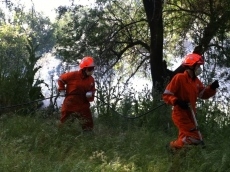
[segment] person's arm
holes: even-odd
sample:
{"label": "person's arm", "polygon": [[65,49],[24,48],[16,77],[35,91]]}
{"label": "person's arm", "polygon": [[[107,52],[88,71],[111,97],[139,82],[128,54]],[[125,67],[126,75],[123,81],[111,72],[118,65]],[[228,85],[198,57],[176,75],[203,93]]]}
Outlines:
{"label": "person's arm", "polygon": [[67,90],[66,89],[65,87],[66,85],[67,73],[63,74],[59,77],[57,82],[58,84],[58,90],[59,92]]}
{"label": "person's arm", "polygon": [[181,89],[180,86],[183,85],[182,82],[182,75],[176,75],[167,86],[163,94],[163,99],[167,105],[168,104],[174,106],[178,106],[183,109],[187,110],[189,108],[189,104],[187,103],[190,103],[184,100],[181,100],[179,96],[178,98],[175,94],[176,93]]}
{"label": "person's arm", "polygon": [[170,83],[167,86],[162,96],[163,99],[165,103],[173,106],[175,105],[178,98],[175,95],[176,92],[179,87],[180,84],[179,83],[178,75],[174,76]]}
{"label": "person's arm", "polygon": [[203,99],[207,99],[215,95],[216,91],[216,90],[219,86],[219,85],[218,81],[214,81],[214,82],[206,87],[204,87],[204,86],[200,81],[199,94],[199,98]]}
{"label": "person's arm", "polygon": [[95,101],[94,100],[96,88],[95,90],[95,83],[94,78],[92,78],[93,84],[90,89],[89,91],[88,89],[88,93],[87,91],[86,96],[89,102]]}

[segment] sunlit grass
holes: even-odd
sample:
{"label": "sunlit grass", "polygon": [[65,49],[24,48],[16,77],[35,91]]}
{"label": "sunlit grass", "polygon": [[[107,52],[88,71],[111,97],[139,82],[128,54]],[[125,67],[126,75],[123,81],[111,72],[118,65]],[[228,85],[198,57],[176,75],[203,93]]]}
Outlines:
{"label": "sunlit grass", "polygon": [[[145,128],[131,128],[124,130],[111,127],[106,127],[97,122],[95,125],[95,135],[81,135],[81,131],[77,121],[60,129],[57,128],[55,119],[45,119],[35,116],[28,116],[12,115],[10,116],[1,116],[0,123],[0,138],[1,142],[0,151],[0,171],[6,172],[11,171],[22,171],[41,172],[46,171],[53,172],[60,171],[67,172],[72,171],[81,172],[121,172],[131,171],[134,172],[147,172],[184,171],[188,172],[199,171],[227,171],[230,169],[228,144],[223,144],[220,146],[215,146],[211,144],[205,149],[197,147],[193,148],[185,153],[183,152],[173,156],[167,153],[165,146],[172,138],[168,133],[159,130],[154,132]],[[216,140],[207,140],[211,143]]]}

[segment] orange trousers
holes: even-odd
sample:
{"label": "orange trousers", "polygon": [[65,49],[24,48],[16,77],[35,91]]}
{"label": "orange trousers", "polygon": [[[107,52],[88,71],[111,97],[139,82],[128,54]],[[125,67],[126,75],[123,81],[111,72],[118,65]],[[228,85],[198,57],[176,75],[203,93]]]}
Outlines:
{"label": "orange trousers", "polygon": [[[170,143],[170,147],[174,148],[179,149],[185,146],[186,145],[196,145],[200,143],[201,141],[200,139],[196,137],[192,137],[184,134],[183,132],[179,132],[179,136],[178,136],[177,140],[171,141]],[[195,132],[197,132],[196,130]]]}
{"label": "orange trousers", "polygon": [[170,146],[173,148],[181,148],[185,145],[195,145],[199,144],[201,140],[200,141],[199,135],[197,130],[195,130],[195,125],[192,119],[190,118],[185,118],[186,116],[186,114],[183,114],[183,113],[179,115],[177,114],[173,114],[173,118],[172,118],[175,125],[178,128],[179,132],[177,140],[173,141],[170,142]]}
{"label": "orange trousers", "polygon": [[82,130],[85,131],[89,131],[93,130],[94,125],[91,111],[89,108],[85,108],[87,109],[83,109],[78,111],[62,111],[61,114],[62,114],[61,117],[60,122],[63,123],[72,115],[78,119],[82,127]]}

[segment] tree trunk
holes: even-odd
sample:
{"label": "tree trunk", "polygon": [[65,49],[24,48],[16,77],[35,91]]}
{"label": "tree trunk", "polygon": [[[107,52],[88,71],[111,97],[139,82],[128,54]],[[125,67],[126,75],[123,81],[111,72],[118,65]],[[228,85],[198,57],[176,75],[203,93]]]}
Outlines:
{"label": "tree trunk", "polygon": [[158,92],[158,91],[162,92],[163,91],[165,71],[163,65],[163,29],[162,8],[162,0],[143,0],[143,2],[148,22],[150,30],[150,37],[151,35],[150,42],[150,63],[151,73],[154,90]]}
{"label": "tree trunk", "polygon": [[[229,18],[230,12],[228,11],[221,16],[217,18],[213,17],[211,17],[211,19],[207,25],[204,29],[204,31],[202,37],[200,39],[199,44],[198,46],[194,48],[193,53],[197,53],[198,54],[203,55],[205,51],[209,48],[209,44],[213,38],[217,33],[221,27],[222,27],[227,23],[229,22]],[[171,76],[171,78],[178,73],[183,72],[184,70],[183,66],[180,65],[174,70]]]}

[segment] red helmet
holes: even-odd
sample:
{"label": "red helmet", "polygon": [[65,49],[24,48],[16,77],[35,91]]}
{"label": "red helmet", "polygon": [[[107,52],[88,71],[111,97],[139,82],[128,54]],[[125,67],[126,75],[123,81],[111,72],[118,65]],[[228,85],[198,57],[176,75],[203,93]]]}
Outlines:
{"label": "red helmet", "polygon": [[187,55],[182,63],[183,66],[187,66],[191,67],[196,64],[204,65],[202,64],[204,64],[204,60],[202,56],[198,54],[192,53],[193,54],[189,54]]}
{"label": "red helmet", "polygon": [[88,56],[84,57],[81,61],[79,67],[80,65],[80,69],[82,69],[88,67],[94,67],[95,66],[94,63],[94,59],[92,57]]}

